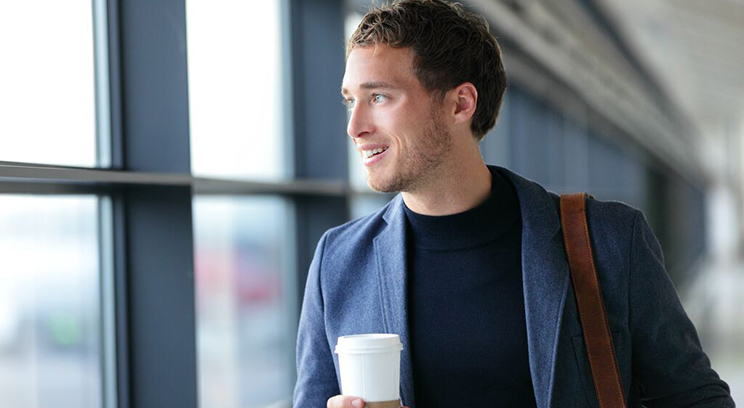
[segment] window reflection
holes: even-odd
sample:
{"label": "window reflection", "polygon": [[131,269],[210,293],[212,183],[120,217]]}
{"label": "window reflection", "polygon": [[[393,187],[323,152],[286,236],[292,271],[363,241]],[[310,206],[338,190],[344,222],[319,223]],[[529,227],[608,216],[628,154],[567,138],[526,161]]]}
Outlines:
{"label": "window reflection", "polygon": [[3,406],[18,408],[77,408],[98,407],[102,405],[101,381],[99,268],[97,199],[93,197],[51,197],[0,195],[0,394]]}
{"label": "window reflection", "polygon": [[374,195],[362,195],[356,196],[351,199],[351,208],[350,206],[352,220],[358,218],[374,213],[387,204],[396,195],[392,194],[378,194]]}
{"label": "window reflection", "polygon": [[290,399],[293,385],[293,352],[294,338],[292,332],[293,313],[287,305],[290,285],[285,280],[285,261],[292,252],[292,238],[288,236],[288,205],[279,198],[254,197],[248,198],[197,197],[194,201],[198,350],[200,407],[209,408],[241,408],[262,407]]}
{"label": "window reflection", "polygon": [[84,166],[96,166],[95,76],[94,71],[94,38],[92,1],[37,0],[32,2],[22,1],[0,1],[0,95],[0,160],[9,161]]}
{"label": "window reflection", "polygon": [[259,2],[238,0],[187,0],[187,17],[190,121],[192,170],[195,174],[211,176],[236,177],[279,181],[287,176],[284,157],[283,122],[290,120],[282,108],[280,12],[280,0],[272,0]]}

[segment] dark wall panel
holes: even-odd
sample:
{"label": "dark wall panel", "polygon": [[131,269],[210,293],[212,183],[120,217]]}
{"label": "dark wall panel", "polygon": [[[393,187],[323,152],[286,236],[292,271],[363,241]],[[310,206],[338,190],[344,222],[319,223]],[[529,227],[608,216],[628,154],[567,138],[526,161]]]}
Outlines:
{"label": "dark wall panel", "polygon": [[[557,107],[549,105],[540,98],[515,85],[510,85],[508,98],[509,110],[502,120],[508,124],[499,134],[508,139],[510,168],[520,174],[538,182],[548,189],[557,193],[586,191],[601,200],[621,201],[641,210],[645,213],[664,250],[670,274],[678,284],[684,281],[703,252],[705,244],[705,204],[702,189],[686,181],[673,171],[661,166],[650,159],[637,147],[624,144],[615,133],[604,133],[606,129],[591,129],[579,119],[565,114]],[[487,158],[493,156],[492,145],[486,147]]]}

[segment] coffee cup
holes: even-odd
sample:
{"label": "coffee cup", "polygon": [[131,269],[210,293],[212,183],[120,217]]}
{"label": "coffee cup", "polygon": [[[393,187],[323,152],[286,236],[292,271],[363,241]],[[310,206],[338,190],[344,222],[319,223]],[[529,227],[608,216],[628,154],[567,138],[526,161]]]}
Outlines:
{"label": "coffee cup", "polygon": [[365,401],[368,408],[400,408],[399,390],[400,374],[400,353],[403,348],[398,335],[394,334],[358,334],[339,337],[335,350],[338,355],[342,394],[359,397]]}

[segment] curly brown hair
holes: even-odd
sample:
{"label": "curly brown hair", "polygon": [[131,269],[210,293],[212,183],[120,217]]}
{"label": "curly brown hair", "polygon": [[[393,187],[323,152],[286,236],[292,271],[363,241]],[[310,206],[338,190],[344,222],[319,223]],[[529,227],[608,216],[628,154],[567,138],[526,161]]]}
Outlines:
{"label": "curly brown hair", "polygon": [[380,44],[385,44],[392,47],[411,47],[414,52],[413,72],[426,90],[441,99],[446,92],[465,82],[471,82],[478,92],[477,106],[472,121],[471,130],[478,141],[482,140],[496,122],[507,85],[507,78],[503,67],[500,47],[489,29],[487,21],[481,16],[465,10],[460,3],[449,3],[439,0],[397,0],[392,3],[372,9],[364,17],[347,44],[346,59],[354,48]]}

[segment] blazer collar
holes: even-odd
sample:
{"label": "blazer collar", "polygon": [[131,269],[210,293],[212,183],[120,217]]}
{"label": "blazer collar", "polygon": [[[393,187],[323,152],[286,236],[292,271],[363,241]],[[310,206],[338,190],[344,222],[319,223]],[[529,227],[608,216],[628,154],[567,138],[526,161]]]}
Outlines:
{"label": "blazer collar", "polygon": [[[561,322],[569,280],[569,272],[562,240],[559,211],[554,200],[546,190],[537,184],[501,167],[495,167],[514,184],[519,200],[522,219],[522,270],[530,370],[538,407],[550,407],[555,370],[555,359]],[[407,321],[406,223],[402,197],[399,193],[391,202],[382,216],[388,225],[373,241],[376,257],[378,278],[383,309],[383,324],[387,332],[399,334],[404,348],[401,357],[401,398],[406,405],[415,407],[409,337]]]}

